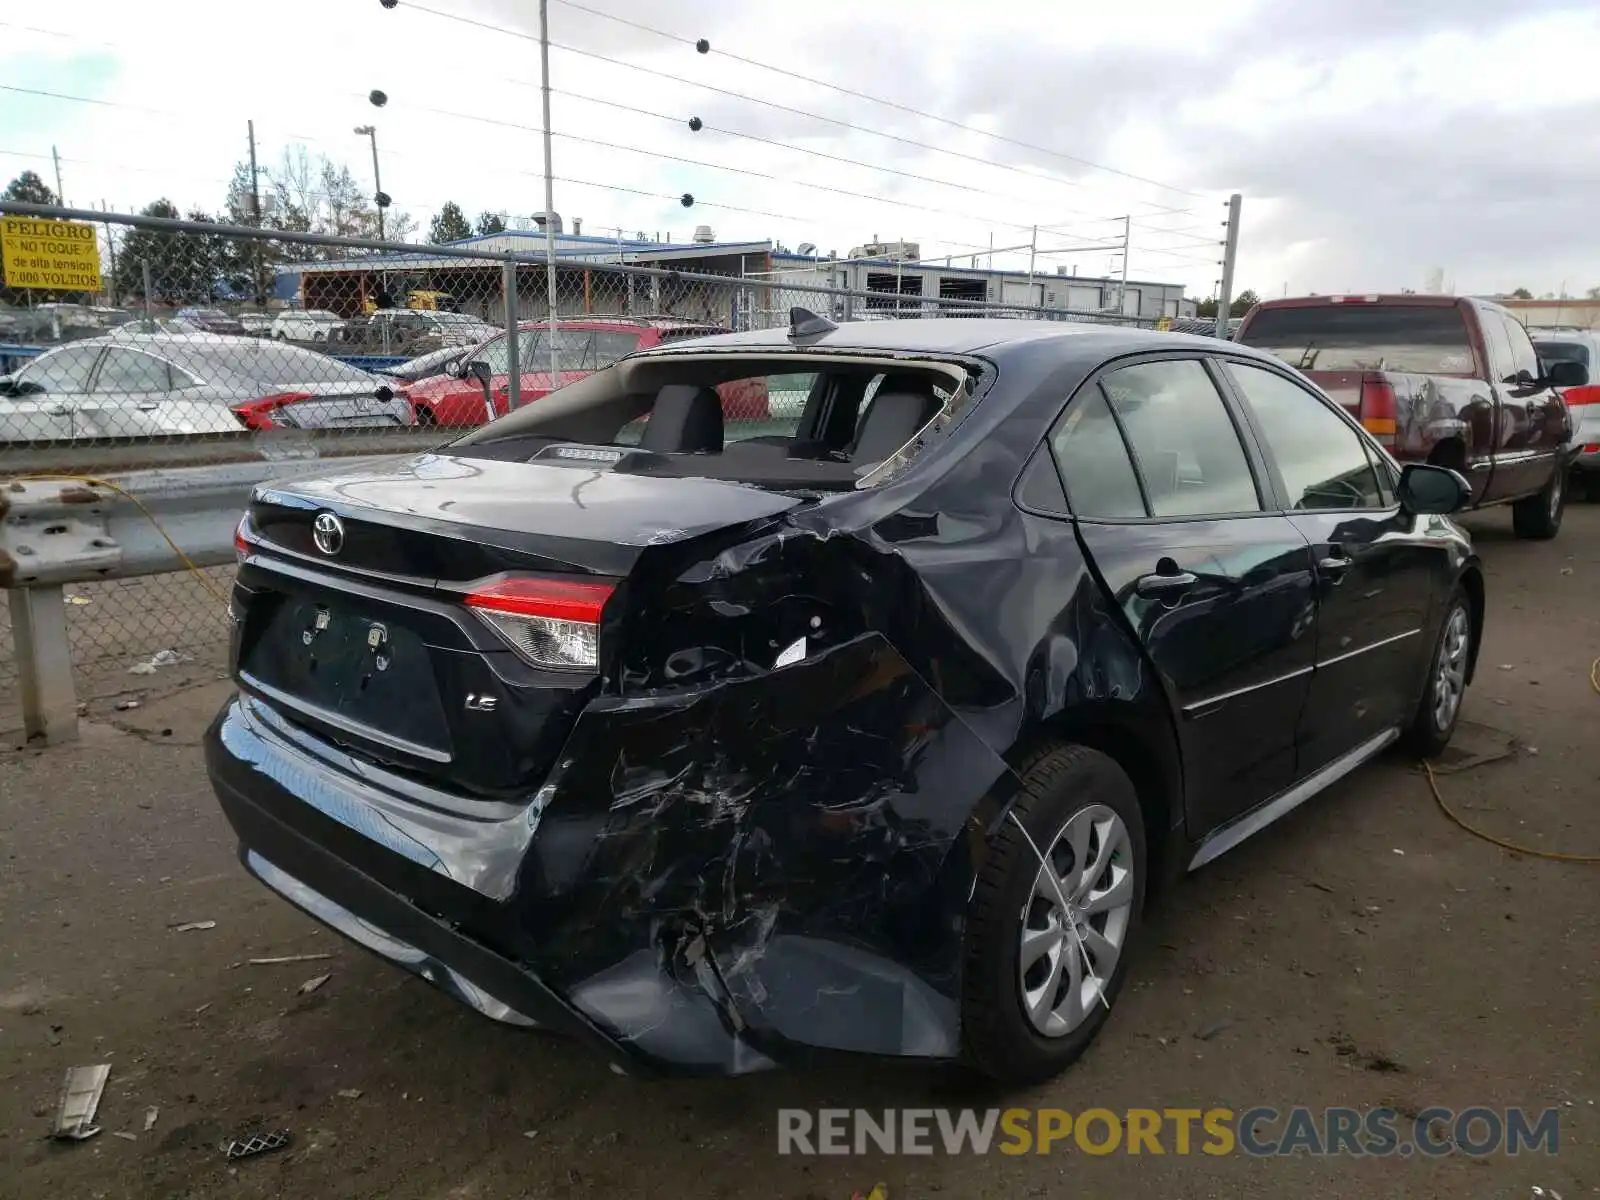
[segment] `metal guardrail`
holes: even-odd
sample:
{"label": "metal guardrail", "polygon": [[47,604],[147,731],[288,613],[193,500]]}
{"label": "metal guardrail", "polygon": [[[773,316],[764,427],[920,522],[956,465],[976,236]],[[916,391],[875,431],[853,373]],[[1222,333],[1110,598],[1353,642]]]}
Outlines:
{"label": "metal guardrail", "polygon": [[[78,712],[67,626],[64,585],[223,565],[234,558],[233,532],[255,485],[305,473],[316,460],[258,461],[135,472],[96,482],[76,477],[18,478],[0,485],[0,588],[8,589],[25,736],[52,744],[77,738]],[[399,456],[387,455],[348,460],[351,467],[376,465]]]}

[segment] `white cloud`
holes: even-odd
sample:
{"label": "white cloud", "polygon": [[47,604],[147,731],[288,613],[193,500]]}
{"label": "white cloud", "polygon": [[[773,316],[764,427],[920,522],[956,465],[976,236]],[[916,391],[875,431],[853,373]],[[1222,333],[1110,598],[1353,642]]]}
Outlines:
{"label": "white cloud", "polygon": [[[692,82],[678,82],[558,50],[552,52],[553,127],[566,134],[775,177],[769,180],[558,137],[554,141],[556,184],[556,208],[592,232],[686,233],[703,222],[725,238],[775,238],[843,250],[874,235],[918,239],[928,253],[961,255],[1027,241],[1036,222],[1045,248],[1116,239],[1120,214],[1135,212],[1132,274],[1211,290],[1226,191],[1246,193],[1239,283],[1263,292],[1414,287],[1437,264],[1463,289],[1584,287],[1600,281],[1600,228],[1590,215],[1600,148],[1600,14],[1581,0],[1534,0],[1517,9],[1483,0],[1256,1],[1197,11],[1189,0],[1061,8],[1018,1],[859,4],[819,0],[798,9],[703,0],[594,0],[592,6],[730,51],[1182,189],[1162,188],[826,89],[551,3],[553,40]],[[159,196],[216,210],[253,118],[264,166],[294,142],[348,163],[365,185],[372,169],[356,125],[377,124],[385,190],[423,221],[443,202],[528,214],[543,207],[537,46],[528,40],[432,16],[412,6],[277,0],[267,21],[215,0],[169,0],[159,10],[107,0],[60,0],[0,28],[0,82],[105,100],[103,106],[0,93],[0,176],[32,167],[49,179],[51,144],[58,145],[69,199],[133,209]],[[429,5],[531,35],[536,22],[533,0],[429,0]],[[1058,259],[1090,274],[1107,268],[1107,251]],[[699,198],[695,209],[617,189]],[[576,99],[579,94],[666,115],[667,120]],[[793,145],[794,150],[727,136],[729,129]],[[918,182],[872,169],[883,166],[944,182]],[[364,98],[375,87],[392,97],[380,111]],[[696,86],[766,99],[766,107]],[[690,114],[716,129],[690,133]],[[864,164],[820,160],[803,148]],[[23,24],[75,35],[26,33]]]}

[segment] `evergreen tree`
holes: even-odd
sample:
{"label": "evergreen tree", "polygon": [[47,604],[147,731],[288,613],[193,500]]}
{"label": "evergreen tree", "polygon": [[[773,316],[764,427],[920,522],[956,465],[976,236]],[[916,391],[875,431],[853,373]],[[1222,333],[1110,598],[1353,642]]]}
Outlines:
{"label": "evergreen tree", "polygon": [[506,228],[504,218],[496,213],[482,212],[476,223],[476,232],[480,235],[487,235],[504,232]]}
{"label": "evergreen tree", "polygon": [[472,236],[473,231],[460,207],[452,201],[447,201],[431,221],[428,240],[435,245],[458,241]]}

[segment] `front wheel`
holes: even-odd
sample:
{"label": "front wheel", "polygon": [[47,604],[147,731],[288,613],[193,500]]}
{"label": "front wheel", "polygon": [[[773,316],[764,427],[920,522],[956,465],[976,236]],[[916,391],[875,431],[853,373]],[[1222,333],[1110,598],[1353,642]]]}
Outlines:
{"label": "front wheel", "polygon": [[1038,1082],[1061,1072],[1084,1052],[1103,1026],[1124,981],[1139,928],[1145,891],[1146,839],[1138,796],[1126,773],[1107,755],[1080,745],[1054,745],[1035,755],[1021,770],[1023,793],[990,843],[972,895],[966,927],[962,1006],[963,1043],[967,1061],[982,1074],[1011,1085]]}
{"label": "front wheel", "polygon": [[1540,540],[1552,539],[1560,529],[1566,501],[1566,472],[1558,467],[1554,470],[1546,487],[1537,494],[1513,504],[1513,528],[1518,537]]}
{"label": "front wheel", "polygon": [[1472,654],[1472,624],[1469,604],[1463,592],[1459,588],[1452,596],[1436,644],[1424,690],[1411,724],[1404,737],[1405,747],[1423,758],[1437,757],[1446,748],[1459,721]]}

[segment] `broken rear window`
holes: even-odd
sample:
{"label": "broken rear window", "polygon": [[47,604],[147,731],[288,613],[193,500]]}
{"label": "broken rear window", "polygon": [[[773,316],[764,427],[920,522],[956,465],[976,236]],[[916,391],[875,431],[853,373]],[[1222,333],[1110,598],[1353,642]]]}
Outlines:
{"label": "broken rear window", "polygon": [[679,355],[634,357],[571,385],[451,445],[451,453],[600,467],[626,473],[719,478],[785,489],[826,490],[874,486],[896,473],[930,440],[946,430],[973,395],[968,366],[952,362],[885,359],[864,355]]}

